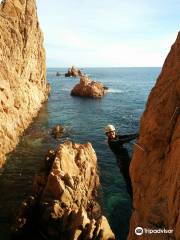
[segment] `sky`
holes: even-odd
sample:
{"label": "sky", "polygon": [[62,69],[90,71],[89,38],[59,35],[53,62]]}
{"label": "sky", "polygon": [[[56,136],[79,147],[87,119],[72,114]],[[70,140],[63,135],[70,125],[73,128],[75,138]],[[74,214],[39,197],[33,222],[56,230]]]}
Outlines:
{"label": "sky", "polygon": [[44,45],[46,50],[47,64],[48,67],[69,67],[73,65],[79,67],[161,67],[180,29],[180,0],[125,0],[69,0],[37,0],[38,15],[41,27],[44,34]]}

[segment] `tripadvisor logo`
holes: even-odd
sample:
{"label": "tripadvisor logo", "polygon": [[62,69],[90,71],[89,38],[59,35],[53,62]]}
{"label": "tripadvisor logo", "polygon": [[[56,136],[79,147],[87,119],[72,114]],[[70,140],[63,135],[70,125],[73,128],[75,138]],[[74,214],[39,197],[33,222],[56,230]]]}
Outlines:
{"label": "tripadvisor logo", "polygon": [[141,227],[136,227],[135,232],[136,235],[142,235],[143,233],[143,228]]}
{"label": "tripadvisor logo", "polygon": [[153,229],[138,227],[136,227],[135,230],[135,234],[141,236],[139,235],[146,234],[169,234],[173,233],[173,229],[164,229],[166,228],[162,229]]}

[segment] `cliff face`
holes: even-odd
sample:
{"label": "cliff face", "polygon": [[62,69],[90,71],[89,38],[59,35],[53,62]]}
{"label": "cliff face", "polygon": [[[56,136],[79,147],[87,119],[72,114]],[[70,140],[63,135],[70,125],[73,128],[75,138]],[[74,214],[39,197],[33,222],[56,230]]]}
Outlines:
{"label": "cliff face", "polygon": [[[95,152],[90,143],[84,144],[77,144],[70,142],[66,142],[60,145],[59,146],[56,151],[50,150],[46,157],[46,171],[36,176],[33,188],[33,196],[29,198],[23,203],[14,228],[14,233],[20,233],[23,229],[27,229],[29,223],[34,223],[37,229],[42,232],[47,239],[52,238],[52,239],[81,240],[93,239],[110,240],[115,239],[107,220],[103,215],[102,217],[101,209],[96,200],[97,196],[97,192],[99,185],[99,178],[97,168],[97,160]],[[25,236],[26,238],[27,233],[26,231]]]}
{"label": "cliff face", "polygon": [[[168,55],[163,66],[160,76],[159,76],[155,85],[150,94],[145,111],[141,119],[140,136],[138,143],[141,148],[135,147],[130,171],[132,180],[134,196],[134,202],[133,200],[134,210],[131,219],[131,224],[130,228],[129,239],[157,239],[155,240],[164,239],[180,239],[180,153],[180,69],[180,32]],[[134,234],[135,228],[139,226],[143,228],[160,229],[172,229],[174,233],[164,234],[144,234],[140,237]]]}
{"label": "cliff face", "polygon": [[43,36],[40,29],[37,17],[35,0],[5,0],[0,5],[0,165],[2,165],[5,159],[5,154],[12,150],[18,142],[18,137],[28,126],[36,115],[41,106],[42,102],[46,100],[48,91],[46,83],[46,75],[45,52],[43,46]]}

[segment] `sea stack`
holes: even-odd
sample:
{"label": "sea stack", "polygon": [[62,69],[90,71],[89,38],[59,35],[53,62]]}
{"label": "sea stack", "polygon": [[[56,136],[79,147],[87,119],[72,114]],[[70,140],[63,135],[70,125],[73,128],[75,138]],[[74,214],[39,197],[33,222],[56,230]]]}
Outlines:
{"label": "sea stack", "polygon": [[[32,196],[23,202],[14,227],[14,233],[18,234],[23,232],[23,229],[28,229],[28,225],[34,223],[34,230],[41,233],[48,239],[67,239],[65,240],[89,239],[114,240],[115,238],[106,218],[102,215],[100,206],[97,201],[97,193],[99,185],[99,179],[97,167],[97,159],[96,154],[90,143],[82,144],[78,144],[70,142],[65,142],[64,144],[60,144],[56,150],[57,151],[49,151],[49,159],[46,155],[46,160],[47,170],[36,176],[33,187]],[[24,232],[24,237],[26,237],[27,231]],[[47,165],[47,160],[51,162]]]}
{"label": "sea stack", "polygon": [[[154,87],[151,92],[143,115],[141,119],[140,134],[138,144],[140,147],[136,146],[134,152],[130,170],[133,187],[133,206],[134,208],[131,220],[129,236],[129,240],[143,239],[162,240],[160,239],[167,240],[169,239],[180,240],[180,153],[180,33],[179,33],[175,42],[172,46],[169,54],[166,59],[161,72]],[[135,227],[140,227],[154,230],[162,229],[170,232],[163,233],[149,234],[145,233],[139,237],[135,232]]]}
{"label": "sea stack", "polygon": [[68,69],[68,71],[65,75],[65,77],[77,77],[82,76],[82,73],[80,69],[76,68],[73,66],[72,67]]}
{"label": "sea stack", "polygon": [[47,98],[50,88],[46,81],[46,73],[45,52],[43,46],[43,35],[40,29],[37,16],[35,0],[7,0],[1,1],[0,8],[0,89],[0,149],[0,166],[5,162],[5,154],[11,151],[15,147],[18,142],[19,137],[32,121],[37,114],[43,103]]}
{"label": "sea stack", "polygon": [[81,76],[80,81],[77,85],[75,85],[71,92],[71,95],[74,96],[86,97],[95,98],[100,98],[104,96],[107,92],[107,90],[108,88],[104,86],[101,82],[93,81],[86,76]]}

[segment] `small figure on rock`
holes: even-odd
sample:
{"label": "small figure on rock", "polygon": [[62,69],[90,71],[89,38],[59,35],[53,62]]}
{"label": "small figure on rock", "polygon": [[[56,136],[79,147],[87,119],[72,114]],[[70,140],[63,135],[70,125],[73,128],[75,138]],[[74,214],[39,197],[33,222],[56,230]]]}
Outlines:
{"label": "small figure on rock", "polygon": [[118,166],[121,172],[126,184],[127,190],[131,198],[133,197],[132,194],[132,189],[131,180],[129,174],[129,170],[130,162],[131,160],[129,156],[128,151],[124,146],[123,144],[130,142],[130,141],[135,139],[140,135],[138,134],[118,135],[116,134],[116,130],[114,126],[112,125],[107,125],[105,129],[105,134],[107,135],[108,139],[108,144],[113,153],[115,154]]}

